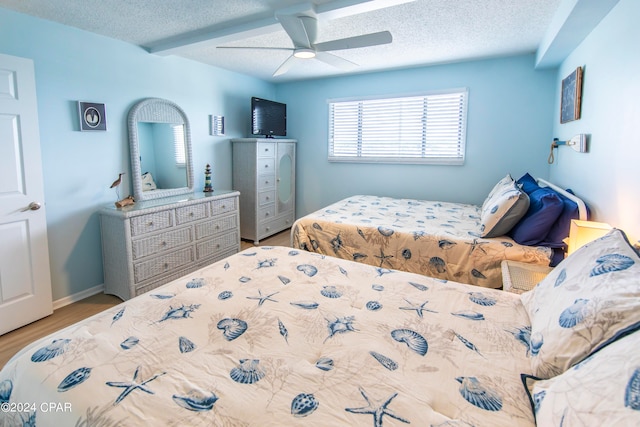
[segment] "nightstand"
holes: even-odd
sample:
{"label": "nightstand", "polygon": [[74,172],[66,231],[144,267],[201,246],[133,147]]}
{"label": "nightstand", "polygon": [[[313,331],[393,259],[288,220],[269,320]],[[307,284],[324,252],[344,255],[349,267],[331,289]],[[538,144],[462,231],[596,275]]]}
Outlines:
{"label": "nightstand", "polygon": [[503,285],[503,290],[519,294],[531,290],[554,269],[551,267],[538,265],[508,260],[503,260],[501,264]]}

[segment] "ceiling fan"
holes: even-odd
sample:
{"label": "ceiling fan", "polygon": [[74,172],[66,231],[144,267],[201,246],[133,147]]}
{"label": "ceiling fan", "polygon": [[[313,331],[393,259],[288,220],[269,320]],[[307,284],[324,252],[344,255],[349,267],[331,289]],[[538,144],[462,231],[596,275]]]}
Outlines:
{"label": "ceiling fan", "polygon": [[301,14],[293,15],[276,13],[276,17],[293,42],[294,48],[272,47],[252,47],[218,46],[218,48],[235,49],[287,50],[292,52],[291,56],[284,61],[274,73],[274,77],[286,73],[294,64],[297,60],[316,59],[335,67],[345,70],[358,66],[353,62],[332,54],[328,51],[352,49],[392,43],[392,34],[388,31],[384,31],[329,41],[316,44],[318,25],[317,17],[307,11],[307,14]]}

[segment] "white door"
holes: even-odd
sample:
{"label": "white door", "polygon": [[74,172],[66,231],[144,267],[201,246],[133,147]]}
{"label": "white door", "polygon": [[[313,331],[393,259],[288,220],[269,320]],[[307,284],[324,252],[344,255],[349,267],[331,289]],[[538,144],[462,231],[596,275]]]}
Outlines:
{"label": "white door", "polygon": [[0,54],[0,335],[46,316],[52,313],[52,299],[40,147],[34,69],[33,60]]}

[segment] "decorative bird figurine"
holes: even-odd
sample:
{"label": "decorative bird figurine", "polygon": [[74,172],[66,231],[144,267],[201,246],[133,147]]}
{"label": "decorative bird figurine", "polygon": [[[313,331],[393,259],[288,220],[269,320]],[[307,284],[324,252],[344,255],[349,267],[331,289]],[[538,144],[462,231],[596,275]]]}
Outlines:
{"label": "decorative bird figurine", "polygon": [[114,188],[120,185],[122,176],[123,175],[126,173],[119,173],[119,175],[117,179],[111,184],[110,188]]}
{"label": "decorative bird figurine", "polygon": [[122,179],[122,175],[126,174],[124,173],[119,173],[118,178],[111,184],[110,188],[115,188],[116,190],[117,198],[119,201],[120,197],[119,192],[119,188],[118,188],[121,183]]}

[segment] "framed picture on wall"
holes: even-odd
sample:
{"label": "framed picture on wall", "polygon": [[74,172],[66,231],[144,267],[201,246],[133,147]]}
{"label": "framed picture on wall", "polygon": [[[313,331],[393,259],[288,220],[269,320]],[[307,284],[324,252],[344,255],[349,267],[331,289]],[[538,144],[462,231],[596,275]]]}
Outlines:
{"label": "framed picture on wall", "polygon": [[562,80],[561,103],[560,123],[564,123],[580,119],[582,87],[582,67],[579,67],[568,76]]}
{"label": "framed picture on wall", "polygon": [[78,111],[81,131],[106,131],[107,128],[106,123],[106,119],[105,104],[99,103],[84,102],[78,101]]}

